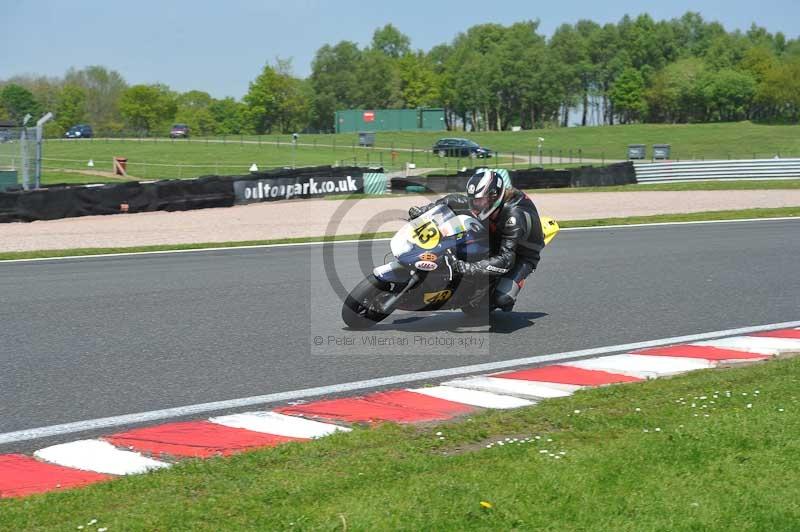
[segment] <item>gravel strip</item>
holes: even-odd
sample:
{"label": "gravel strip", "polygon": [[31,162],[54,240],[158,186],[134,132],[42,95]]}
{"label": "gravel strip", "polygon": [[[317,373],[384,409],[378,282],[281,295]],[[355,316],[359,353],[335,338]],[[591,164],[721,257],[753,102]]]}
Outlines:
{"label": "gravel strip", "polygon": [[[397,196],[399,197],[355,200],[295,200],[172,213],[162,212],[86,217],[28,223],[0,224],[0,251],[23,251],[101,247],[127,247],[147,245],[261,240],[396,230],[401,226],[408,207],[426,203],[432,196]],[[724,191],[643,191],[542,194],[533,198],[541,213],[562,220],[572,220],[741,209],[800,206],[800,190],[728,190]]]}

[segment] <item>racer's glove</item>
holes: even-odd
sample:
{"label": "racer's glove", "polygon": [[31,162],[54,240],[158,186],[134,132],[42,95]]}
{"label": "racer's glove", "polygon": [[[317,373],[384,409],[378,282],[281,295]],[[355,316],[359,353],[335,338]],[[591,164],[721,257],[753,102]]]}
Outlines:
{"label": "racer's glove", "polygon": [[424,209],[420,207],[412,206],[408,211],[409,219],[413,220],[414,219],[422,215],[425,211]]}
{"label": "racer's glove", "polygon": [[451,281],[454,275],[464,275],[468,269],[467,263],[457,258],[453,254],[448,253],[445,257],[446,263],[451,273]]}

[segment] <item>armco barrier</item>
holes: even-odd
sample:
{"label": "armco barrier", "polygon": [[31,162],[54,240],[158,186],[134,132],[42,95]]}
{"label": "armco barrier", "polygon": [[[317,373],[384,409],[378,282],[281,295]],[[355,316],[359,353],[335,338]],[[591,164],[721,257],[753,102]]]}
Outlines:
{"label": "armco barrier", "polygon": [[800,178],[800,158],[786,159],[721,160],[699,161],[687,161],[675,162],[671,161],[652,163],[635,163],[636,179],[640,183],[725,179],[763,179]]}
{"label": "armco barrier", "polygon": [[[230,207],[237,203],[247,203],[292,198],[309,198],[335,194],[363,194],[366,169],[355,167],[339,167],[321,166],[298,169],[284,169],[239,176],[207,176],[193,179],[78,186],[52,186],[30,191],[0,192],[0,222],[47,220],[81,216],[158,211],[174,211],[218,207]],[[371,184],[376,193],[380,193],[379,181],[385,178],[382,169],[369,169]]]}
{"label": "armco barrier", "polygon": [[[586,166],[578,168],[557,170],[553,169],[533,168],[507,171],[512,185],[517,188],[523,189],[604,186],[631,184],[636,183],[636,177],[632,163],[624,162],[601,167]],[[459,172],[455,175],[440,175],[418,176],[406,178],[392,178],[391,182],[392,192],[404,192],[410,186],[413,191],[422,190],[439,193],[461,192],[465,190],[467,180],[477,169],[469,169]]]}

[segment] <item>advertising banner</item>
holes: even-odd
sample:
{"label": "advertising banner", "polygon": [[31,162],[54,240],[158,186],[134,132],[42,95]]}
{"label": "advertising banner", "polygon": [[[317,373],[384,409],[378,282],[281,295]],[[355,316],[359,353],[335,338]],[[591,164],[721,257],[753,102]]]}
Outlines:
{"label": "advertising banner", "polygon": [[299,198],[323,197],[329,195],[336,195],[359,194],[364,193],[364,182],[363,173],[352,173],[348,175],[334,176],[309,176],[303,175],[295,176],[267,177],[251,179],[242,179],[234,181],[235,204],[243,204]]}

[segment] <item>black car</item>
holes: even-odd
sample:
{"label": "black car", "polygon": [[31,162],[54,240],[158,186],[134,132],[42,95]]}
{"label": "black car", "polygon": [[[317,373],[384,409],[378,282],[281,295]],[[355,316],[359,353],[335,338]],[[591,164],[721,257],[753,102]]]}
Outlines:
{"label": "black car", "polygon": [[80,124],[72,127],[65,133],[65,138],[89,138],[93,137],[93,131],[91,126],[84,124]]}
{"label": "black car", "polygon": [[488,158],[492,156],[491,150],[482,147],[473,141],[461,138],[444,138],[436,142],[431,151],[440,157],[454,157]]}
{"label": "black car", "polygon": [[184,124],[174,124],[171,129],[170,133],[170,137],[174,139],[175,138],[189,138],[189,129],[188,125]]}

